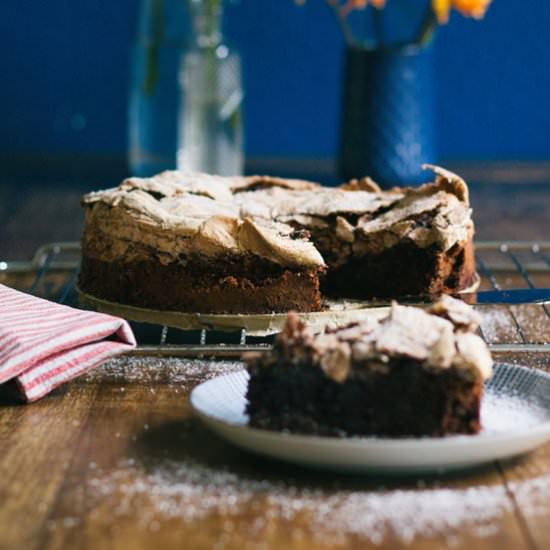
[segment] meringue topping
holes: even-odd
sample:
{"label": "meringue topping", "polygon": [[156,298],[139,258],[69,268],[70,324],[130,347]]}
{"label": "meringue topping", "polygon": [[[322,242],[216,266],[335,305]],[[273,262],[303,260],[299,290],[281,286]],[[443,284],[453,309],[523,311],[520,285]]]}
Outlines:
{"label": "meringue topping", "polygon": [[135,259],[155,251],[162,262],[168,263],[183,254],[203,254],[209,256],[228,254],[253,254],[285,266],[323,269],[325,262],[315,243],[315,230],[328,230],[333,233],[335,244],[359,256],[393,246],[404,238],[412,240],[421,248],[436,244],[445,250],[472,237],[473,231],[467,185],[457,176],[439,167],[429,167],[437,173],[436,181],[417,188],[382,191],[369,179],[355,180],[338,188],[323,187],[315,183],[301,180],[287,180],[268,176],[224,177],[178,171],[167,171],[150,178],[128,178],[118,187],[88,194],[82,199],[87,211],[84,244],[87,255],[107,260],[123,257]]}

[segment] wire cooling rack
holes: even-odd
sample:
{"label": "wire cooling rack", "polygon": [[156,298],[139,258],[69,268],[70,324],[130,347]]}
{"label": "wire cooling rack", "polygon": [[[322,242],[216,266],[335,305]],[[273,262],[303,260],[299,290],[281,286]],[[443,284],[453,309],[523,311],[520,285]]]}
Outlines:
{"label": "wire cooling rack", "polygon": [[[72,242],[49,243],[39,248],[29,262],[0,261],[0,281],[35,295],[76,307],[80,307],[75,287],[80,261],[80,244]],[[480,290],[508,290],[513,288],[532,289],[550,288],[550,242],[487,242],[476,242],[476,260],[481,279]],[[159,355],[237,357],[243,352],[264,349],[271,344],[271,337],[251,337],[243,330],[232,332],[223,332],[206,330],[186,331],[159,325],[131,322],[138,341],[138,348],[132,353],[141,355],[154,354]],[[478,307],[483,319],[480,332],[493,351],[509,351],[550,352],[550,307],[546,304],[485,304]]]}

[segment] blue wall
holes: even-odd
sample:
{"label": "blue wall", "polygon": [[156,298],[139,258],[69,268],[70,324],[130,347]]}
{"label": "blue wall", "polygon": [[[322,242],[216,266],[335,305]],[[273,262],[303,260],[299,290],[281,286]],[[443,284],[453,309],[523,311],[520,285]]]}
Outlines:
{"label": "blue wall", "polygon": [[[0,4],[0,152],[94,152],[104,154],[123,154],[126,147],[126,104],[128,69],[128,50],[137,12],[137,0],[100,1],[96,0],[3,0]],[[495,0],[485,20],[480,23],[453,16],[452,24],[440,29],[434,48],[438,89],[438,114],[441,157],[457,159],[550,159],[550,1],[531,0],[524,5],[512,0]],[[310,0],[305,8],[294,7],[293,0],[241,0],[240,5],[231,9],[230,32],[241,49],[246,69],[246,117],[247,151],[250,156],[331,157],[335,152],[338,125],[342,39],[330,12],[320,0]]]}

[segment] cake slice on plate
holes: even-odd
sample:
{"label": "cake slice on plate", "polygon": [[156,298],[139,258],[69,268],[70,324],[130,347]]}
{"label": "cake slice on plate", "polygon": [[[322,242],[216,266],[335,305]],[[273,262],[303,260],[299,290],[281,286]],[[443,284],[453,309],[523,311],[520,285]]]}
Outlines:
{"label": "cake slice on plate", "polygon": [[486,344],[475,332],[479,325],[478,316],[471,307],[450,297],[445,297],[427,310],[393,304],[387,317],[379,321],[371,319],[339,328],[328,328],[321,334],[313,335],[295,313],[289,314],[285,330],[276,338],[273,350],[244,356],[250,376],[247,393],[249,422],[252,427],[306,434],[331,435],[371,435],[392,437],[415,436],[443,436],[451,434],[474,434],[480,431],[480,407],[484,382],[492,373],[492,360]]}

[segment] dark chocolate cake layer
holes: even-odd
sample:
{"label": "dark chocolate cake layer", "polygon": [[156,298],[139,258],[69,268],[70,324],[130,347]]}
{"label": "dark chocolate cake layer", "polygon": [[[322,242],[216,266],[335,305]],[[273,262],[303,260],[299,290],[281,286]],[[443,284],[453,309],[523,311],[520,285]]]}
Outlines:
{"label": "dark chocolate cake layer", "polygon": [[388,317],[380,321],[367,321],[313,335],[294,313],[290,315],[284,331],[277,337],[272,351],[246,356],[250,378],[247,392],[249,425],[259,428],[321,435],[442,436],[450,434],[472,434],[480,431],[480,408],[484,379],[490,376],[492,361],[486,345],[474,332],[478,327],[478,317],[469,306],[446,296],[428,311],[394,304]]}
{"label": "dark chocolate cake layer", "polygon": [[363,298],[396,298],[412,296],[438,296],[442,294],[453,293],[460,289],[469,288],[477,279],[473,260],[472,243],[446,251],[441,250],[438,246],[419,247],[412,241],[406,239],[395,246],[376,254],[369,254],[351,260],[340,267],[330,270],[322,281],[322,291],[330,297]]}
{"label": "dark chocolate cake layer", "polygon": [[243,258],[241,262],[227,261],[206,262],[204,258],[190,258],[184,263],[180,262],[163,265],[157,261],[109,262],[84,257],[78,286],[93,296],[114,302],[160,310],[190,312],[239,314],[245,309],[250,313],[267,313],[292,309],[306,312],[319,311],[321,307],[318,272],[314,271],[293,271],[274,264]]}
{"label": "dark chocolate cake layer", "polygon": [[250,368],[251,377],[247,395],[249,402],[247,410],[251,426],[264,429],[287,430],[296,433],[336,436],[340,435],[415,436],[442,436],[448,434],[476,434],[480,428],[480,403],[483,391],[482,381],[455,367],[442,371],[426,369],[420,362],[405,359],[388,362],[389,373],[361,369],[360,363],[351,366],[353,373],[342,384],[322,375],[317,367],[307,365],[289,370],[287,366],[281,365],[266,370],[260,366]]}

